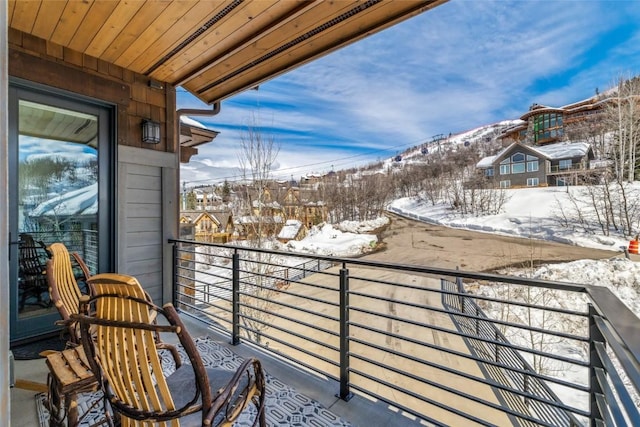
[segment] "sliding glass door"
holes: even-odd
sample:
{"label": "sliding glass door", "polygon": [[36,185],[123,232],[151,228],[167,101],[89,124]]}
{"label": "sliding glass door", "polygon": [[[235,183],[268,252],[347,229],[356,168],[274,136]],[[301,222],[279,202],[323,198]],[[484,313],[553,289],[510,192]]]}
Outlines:
{"label": "sliding glass door", "polygon": [[10,86],[9,136],[10,162],[9,180],[10,228],[11,340],[16,341],[56,330],[54,322],[59,318],[57,310],[50,301],[46,277],[43,273],[49,256],[47,246],[54,242],[63,242],[71,252],[76,251],[81,255],[93,273],[110,268],[112,255],[111,238],[111,187],[113,158],[111,154],[111,111],[108,107],[56,93],[15,84]]}

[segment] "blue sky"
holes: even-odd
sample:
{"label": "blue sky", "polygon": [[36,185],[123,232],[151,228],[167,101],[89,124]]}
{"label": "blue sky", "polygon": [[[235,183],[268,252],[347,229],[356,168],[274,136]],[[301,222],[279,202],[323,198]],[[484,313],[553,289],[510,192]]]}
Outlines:
{"label": "blue sky", "polygon": [[[223,101],[221,113],[214,117],[192,117],[221,134],[213,142],[199,148],[199,154],[181,168],[181,178],[191,186],[225,179],[238,180],[239,142],[248,123],[255,120],[280,146],[278,160],[273,166],[274,177],[297,179],[307,173],[344,169],[387,158],[430,139],[437,134],[459,133],[483,125],[520,117],[533,103],[561,106],[587,98],[613,85],[619,77],[640,74],[640,0],[499,0],[452,0],[445,4],[263,84],[258,91],[251,90]],[[178,108],[208,108],[179,87]]]}

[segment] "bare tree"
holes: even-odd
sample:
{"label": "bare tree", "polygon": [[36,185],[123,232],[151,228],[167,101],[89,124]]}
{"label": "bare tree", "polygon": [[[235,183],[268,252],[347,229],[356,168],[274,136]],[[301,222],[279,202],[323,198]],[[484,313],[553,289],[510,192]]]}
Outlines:
{"label": "bare tree", "polygon": [[254,115],[241,136],[240,150],[238,158],[244,181],[252,185],[244,185],[245,192],[243,212],[251,217],[246,226],[252,229],[249,234],[252,238],[252,247],[262,247],[265,232],[264,228],[267,221],[265,214],[265,193],[271,180],[272,169],[279,153],[280,147],[275,141],[273,135],[268,134],[259,125]]}
{"label": "bare tree", "polygon": [[620,78],[614,95],[609,97],[604,117],[607,127],[613,131],[613,138],[610,146],[609,155],[614,163],[615,178],[620,182],[625,180],[631,182],[635,180],[635,172],[638,166],[637,151],[640,140],[640,78],[625,79]]}
{"label": "bare tree", "polygon": [[[244,186],[246,193],[244,199],[244,211],[250,219],[244,223],[250,230],[247,234],[249,245],[258,248],[264,248],[267,244],[265,233],[268,224],[273,223],[271,211],[266,209],[265,193],[271,179],[272,169],[277,159],[280,147],[276,142],[273,136],[263,130],[254,115],[241,137],[240,151],[238,158],[246,184],[252,183]],[[277,267],[274,262],[273,255],[260,252],[243,252],[247,255],[241,262],[241,296],[240,300],[242,313],[241,320],[245,328],[244,333],[252,340],[260,344],[264,330],[269,327],[269,319],[274,297],[276,291],[274,283],[271,278]]]}
{"label": "bare tree", "polygon": [[562,227],[576,229],[593,235],[599,229],[602,235],[608,236],[613,232],[627,236],[635,236],[640,228],[640,192],[628,183],[607,178],[610,174],[604,174],[604,182],[598,185],[590,184],[571,191],[567,189],[568,204],[557,200],[557,208],[554,216]]}

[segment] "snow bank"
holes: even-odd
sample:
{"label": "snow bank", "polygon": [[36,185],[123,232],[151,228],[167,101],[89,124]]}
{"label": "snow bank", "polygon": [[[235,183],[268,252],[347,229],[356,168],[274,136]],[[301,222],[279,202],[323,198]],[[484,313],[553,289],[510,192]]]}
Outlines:
{"label": "snow bank", "polygon": [[286,249],[291,251],[298,252],[321,255],[338,256],[353,256],[369,252],[377,245],[377,236],[368,234],[360,234],[349,232],[343,232],[335,228],[331,224],[326,224],[320,227],[313,227],[305,238],[300,241],[291,241],[287,243]]}

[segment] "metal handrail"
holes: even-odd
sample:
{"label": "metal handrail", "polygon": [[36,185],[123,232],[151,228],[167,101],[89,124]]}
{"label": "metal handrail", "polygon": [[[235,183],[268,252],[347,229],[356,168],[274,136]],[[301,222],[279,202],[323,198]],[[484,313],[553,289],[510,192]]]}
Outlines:
{"label": "metal handrail", "polygon": [[[174,247],[175,304],[180,310],[230,335],[234,344],[248,341],[336,381],[337,395],[348,401],[354,391],[365,393],[435,425],[462,425],[471,422],[481,425],[640,425],[638,407],[640,392],[640,320],[607,288],[483,273],[283,252],[185,240],[170,240]],[[564,307],[556,301],[571,298],[581,301],[579,308]],[[510,292],[488,294],[501,286]],[[574,325],[570,330],[562,329],[565,323]],[[547,319],[562,319],[551,325]],[[536,295],[548,297],[536,302]]]}

